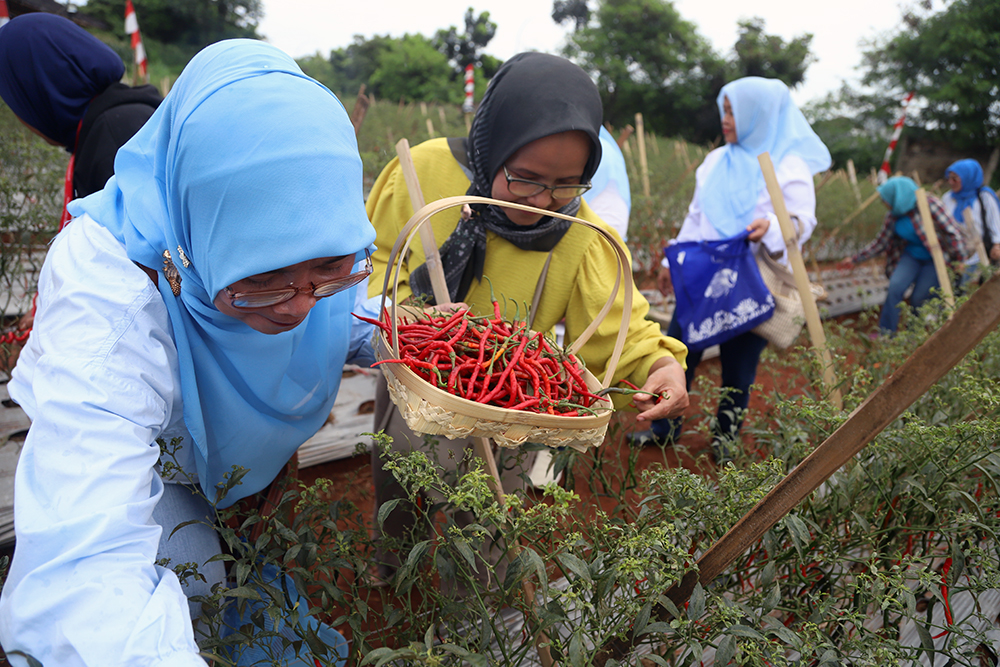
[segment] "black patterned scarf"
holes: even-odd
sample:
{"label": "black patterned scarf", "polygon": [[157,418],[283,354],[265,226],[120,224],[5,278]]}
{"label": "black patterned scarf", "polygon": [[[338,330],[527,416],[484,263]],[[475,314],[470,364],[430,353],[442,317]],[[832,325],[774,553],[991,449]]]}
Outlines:
{"label": "black patterned scarf", "polygon": [[[596,87],[587,74],[576,65],[560,57],[533,52],[519,54],[506,61],[491,81],[478,110],[467,141],[448,141],[454,150],[465,144],[465,160],[458,159],[472,176],[467,195],[491,197],[494,177],[508,159],[519,149],[540,138],[572,130],[584,131],[590,138],[593,146],[583,174],[583,182],[589,181],[599,164],[601,153],[598,135],[602,119],[601,101]],[[515,224],[497,206],[476,204],[469,219],[463,219],[439,249],[451,301],[463,301],[473,282],[482,279],[486,250],[486,231],[490,230],[522,250],[548,252],[562,239],[571,222],[547,216],[534,225],[526,227]],[[428,269],[425,263],[409,274],[412,292],[434,301]],[[581,205],[579,196],[557,211],[567,215],[576,215]]]}

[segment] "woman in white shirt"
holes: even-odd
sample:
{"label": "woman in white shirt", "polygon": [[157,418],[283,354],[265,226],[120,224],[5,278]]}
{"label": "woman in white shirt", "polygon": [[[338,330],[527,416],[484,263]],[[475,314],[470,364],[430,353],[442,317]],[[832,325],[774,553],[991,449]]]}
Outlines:
{"label": "woman in white shirt", "polygon": [[[984,243],[988,258],[994,262],[1000,261],[1000,201],[993,189],[983,185],[983,171],[979,162],[973,159],[964,159],[955,162],[946,169],[945,173],[950,189],[941,198],[946,212],[952,217],[965,232],[967,237],[966,247],[975,249],[975,238],[965,224],[964,210],[970,207],[975,228],[974,232]],[[978,253],[972,252],[966,263],[970,268],[979,265]]]}
{"label": "woman in white shirt", "polygon": [[[709,153],[696,172],[696,189],[686,217],[675,242],[713,240],[732,237],[746,230],[757,251],[770,253],[786,265],[785,245],[757,159],[759,153],[768,152],[774,164],[787,208],[797,229],[800,248],[816,228],[814,174],[829,168],[831,161],[829,152],[790,98],[787,86],[778,80],[747,76],[723,86],[717,99],[725,145]],[[759,357],[768,342],[750,331],[720,344],[722,387],[728,391],[720,402],[712,453],[718,464],[730,460],[731,453],[727,443],[736,439],[749,399],[749,390],[755,379]],[[679,434],[680,420],[660,420],[653,423],[649,437],[661,442],[672,443]],[[702,355],[700,351],[688,351],[686,376],[689,389]],[[665,261],[658,277],[661,292],[668,296],[672,291],[669,269]],[[682,329],[675,314],[666,335],[684,340]]]}
{"label": "woman in white shirt", "polygon": [[[192,502],[191,488],[161,478],[158,438],[183,437],[177,462],[211,500],[234,465],[249,471],[217,506],[224,507],[265,490],[296,450],[325,422],[336,396],[343,367],[367,332],[351,329],[356,286],[371,270],[362,263],[376,235],[364,211],[361,164],[352,125],[340,101],[280,51],[259,41],[235,40],[212,45],[193,58],[151,120],[116,154],[115,175],[103,190],[69,205],[75,218],[53,242],[42,270],[35,327],[10,381],[9,392],[33,420],[15,475],[16,550],[0,602],[0,641],[14,665],[25,664],[18,650],[48,665],[205,665],[194,638],[187,595],[172,570],[155,565],[166,549],[175,564],[198,560],[220,549],[214,532],[182,529],[168,540],[174,525],[212,513],[207,503]],[[217,563],[204,569],[210,582],[225,578]]]}

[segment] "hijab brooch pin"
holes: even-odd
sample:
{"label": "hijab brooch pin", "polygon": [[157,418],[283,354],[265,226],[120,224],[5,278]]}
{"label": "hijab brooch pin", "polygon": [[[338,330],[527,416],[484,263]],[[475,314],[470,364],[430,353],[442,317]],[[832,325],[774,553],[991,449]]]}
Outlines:
{"label": "hijab brooch pin", "polygon": [[164,250],[162,255],[164,259],[163,262],[163,273],[169,284],[172,292],[175,297],[180,296],[181,284],[181,277],[176,267],[173,262],[170,254],[168,250]]}

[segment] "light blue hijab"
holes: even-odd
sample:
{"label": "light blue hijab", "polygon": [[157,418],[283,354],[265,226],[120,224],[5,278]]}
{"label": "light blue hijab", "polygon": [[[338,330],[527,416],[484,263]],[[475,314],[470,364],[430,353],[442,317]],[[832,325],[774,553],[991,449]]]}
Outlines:
{"label": "light blue hijab", "polygon": [[913,179],[903,176],[896,176],[889,179],[877,188],[882,200],[890,206],[892,215],[897,218],[907,217],[916,209],[917,203],[916,193],[918,186]]}
{"label": "light blue hijab", "polygon": [[722,238],[732,237],[745,229],[753,219],[753,211],[764,183],[758,160],[758,154],[768,152],[776,167],[786,155],[793,154],[804,160],[814,174],[829,168],[832,161],[828,149],[814,132],[801,112],[791,100],[787,86],[779,80],[756,77],[747,77],[725,84],[717,98],[719,112],[722,117],[724,100],[728,97],[735,118],[737,142],[723,147],[723,154],[705,181],[700,200],[702,210]]}
{"label": "light blue hijab", "polygon": [[364,211],[361,164],[353,127],[342,104],[323,86],[303,74],[291,57],[258,40],[230,40],[209,46],[192,59],[150,121],[116,154],[115,174],[103,191],[69,205],[73,216],[88,213],[123,243],[130,260],[162,272],[164,251],[169,251],[182,279],[179,298],[174,296],[163,274],[157,284],[168,312],[179,359],[185,425],[193,438],[198,477],[209,498],[234,464],[250,469],[240,485],[219,505],[224,507],[267,486],[297,449],[324,424],[336,396],[348,345],[353,289],[319,301],[299,327],[277,335],[265,335],[215,309],[213,298],[225,287],[245,277],[317,258],[359,254],[374,241],[376,235]]}

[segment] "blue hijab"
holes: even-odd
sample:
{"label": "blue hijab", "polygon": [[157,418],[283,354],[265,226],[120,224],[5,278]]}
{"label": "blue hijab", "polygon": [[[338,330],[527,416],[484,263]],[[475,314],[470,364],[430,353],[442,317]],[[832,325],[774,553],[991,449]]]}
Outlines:
{"label": "blue hijab", "polygon": [[20,119],[46,137],[66,147],[70,153],[75,150],[77,128],[93,98],[121,79],[125,70],[122,60],[111,48],[68,19],[51,14],[36,12],[16,17],[0,28],[0,97]]}
{"label": "blue hijab", "polygon": [[891,214],[897,218],[907,217],[913,212],[917,205],[916,193],[918,186],[911,178],[903,176],[896,176],[889,179],[877,188],[882,200],[890,206]]}
{"label": "blue hijab", "polygon": [[776,167],[790,153],[804,160],[814,174],[829,168],[832,161],[828,149],[814,132],[801,112],[791,100],[787,86],[779,80],[756,77],[746,77],[724,85],[717,98],[717,104],[722,117],[724,100],[727,96],[735,118],[737,142],[723,147],[723,154],[706,179],[700,204],[707,218],[723,238],[733,237],[749,226],[764,181],[757,157],[767,151]]}
{"label": "blue hijab", "polygon": [[951,192],[956,204],[955,217],[960,223],[964,224],[963,212],[965,208],[972,207],[982,190],[995,199],[1000,207],[1000,199],[990,187],[983,185],[983,171],[979,162],[973,159],[964,159],[955,162],[946,169],[945,174],[954,173],[961,179],[961,190],[957,193]]}
{"label": "blue hijab", "polygon": [[235,464],[250,469],[240,486],[219,505],[224,507],[267,486],[299,446],[321,427],[335,400],[347,351],[355,288],[318,301],[302,324],[278,335],[265,335],[215,309],[212,301],[220,290],[243,278],[317,258],[359,254],[376,239],[366,215],[362,190],[362,166],[352,125],[342,104],[328,89],[304,75],[293,60],[277,49],[257,40],[230,40],[207,47],[191,60],[167,97],[143,128],[117,152],[114,176],[102,191],[70,204],[72,215],[89,214],[122,242],[130,260],[161,271],[167,250],[181,276],[180,295],[176,298],[163,274],[157,284],[168,312],[178,354],[185,424],[193,439],[199,481],[211,500],[216,486]]}

